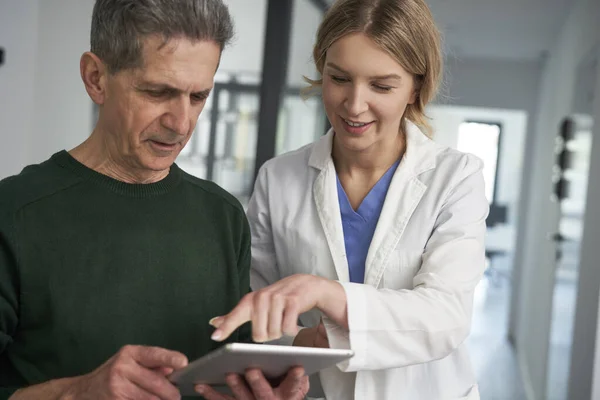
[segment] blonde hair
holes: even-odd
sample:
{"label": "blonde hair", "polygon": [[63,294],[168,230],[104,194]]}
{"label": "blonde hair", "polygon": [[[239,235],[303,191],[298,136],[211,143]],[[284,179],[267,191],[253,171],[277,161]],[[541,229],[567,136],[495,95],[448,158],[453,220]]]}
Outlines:
{"label": "blonde hair", "polygon": [[316,68],[321,76],[317,81],[305,78],[311,85],[309,90],[321,88],[322,78],[327,50],[332,44],[343,36],[353,33],[362,33],[366,35],[384,51],[393,57],[408,73],[412,74],[415,80],[416,99],[414,103],[407,106],[403,120],[408,119],[424,130],[427,134],[431,135],[431,129],[424,108],[436,95],[441,82],[442,72],[442,55],[440,35],[428,6],[424,0],[337,0],[327,12],[318,30],[313,55]]}

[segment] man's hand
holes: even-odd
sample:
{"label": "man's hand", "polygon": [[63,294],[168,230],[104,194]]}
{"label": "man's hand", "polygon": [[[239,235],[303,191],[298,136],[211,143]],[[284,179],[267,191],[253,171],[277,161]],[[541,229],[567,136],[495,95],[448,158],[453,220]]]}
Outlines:
{"label": "man's hand", "polygon": [[248,321],[252,321],[252,337],[255,342],[266,342],[280,338],[284,334],[295,336],[298,332],[297,320],[300,314],[315,308],[319,309],[331,318],[334,322],[343,327],[347,327],[347,302],[345,292],[342,286],[337,282],[313,275],[300,274],[284,278],[269,286],[257,291],[247,294],[230,313],[224,316],[213,318],[210,322],[216,329],[212,336],[213,340],[222,341],[229,337],[234,330]]}
{"label": "man's hand", "polygon": [[294,339],[293,346],[307,347],[328,348],[330,347],[326,330],[322,321],[317,326],[310,328],[306,328],[302,329]]}
{"label": "man's hand", "polygon": [[66,399],[82,399],[86,398],[103,399],[133,399],[158,398],[168,400],[181,398],[179,391],[173,384],[169,382],[166,376],[175,370],[185,367],[188,363],[187,357],[180,353],[156,347],[130,346],[125,346],[114,356],[96,370],[89,374],[82,377],[66,394]]}
{"label": "man's hand", "polygon": [[280,385],[274,388],[271,385],[266,379],[260,370],[256,369],[251,369],[246,372],[245,379],[243,377],[233,374],[227,376],[226,381],[234,396],[225,395],[217,392],[209,386],[205,385],[198,385],[195,390],[208,400],[300,400],[304,399],[308,392],[309,386],[309,380],[302,367],[297,367],[290,370],[285,378]]}
{"label": "man's hand", "polygon": [[[56,383],[50,382],[21,390],[15,393],[11,400],[23,400],[45,398],[51,398],[63,400],[80,399],[117,400],[124,399],[146,399],[179,400],[181,396],[178,389],[168,381],[167,376],[175,370],[185,367],[188,362],[186,357],[180,353],[156,347],[134,346],[125,346],[117,354],[91,373],[78,377],[65,379],[60,382],[60,394],[52,389],[58,387]],[[51,397],[47,397],[48,393],[57,393]]]}

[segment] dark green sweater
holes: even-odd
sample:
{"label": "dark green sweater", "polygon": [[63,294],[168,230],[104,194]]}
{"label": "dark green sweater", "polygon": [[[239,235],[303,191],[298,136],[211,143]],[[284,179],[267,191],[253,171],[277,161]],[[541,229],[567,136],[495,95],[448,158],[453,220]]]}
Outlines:
{"label": "dark green sweater", "polygon": [[[151,345],[179,351],[192,360],[219,346],[209,338],[213,330],[208,324],[209,318],[229,312],[249,290],[250,234],[244,211],[236,199],[215,184],[192,177],[173,164],[168,176],[158,183],[141,185],[123,183],[88,169],[63,150],[42,164],[28,167],[20,174],[0,182],[0,399],[6,399],[17,388],[58,378],[82,375],[96,369],[126,344]],[[230,341],[247,341],[250,335],[245,325]]]}

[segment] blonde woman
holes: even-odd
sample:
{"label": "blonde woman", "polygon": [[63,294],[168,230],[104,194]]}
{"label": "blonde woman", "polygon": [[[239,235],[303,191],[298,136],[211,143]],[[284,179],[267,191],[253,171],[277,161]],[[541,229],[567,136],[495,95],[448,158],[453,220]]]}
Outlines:
{"label": "blonde woman", "polygon": [[[329,9],[319,29],[313,56],[322,78],[312,84],[321,87],[324,106],[332,128],[320,141],[269,161],[261,168],[248,211],[252,234],[252,285],[254,290],[228,315],[215,319],[214,340],[224,340],[239,324],[251,320],[254,340],[262,342],[287,337],[297,345],[354,349],[355,357],[319,374],[326,399],[452,400],[457,399],[480,399],[464,341],[470,329],[474,290],[484,271],[484,234],[488,209],[480,159],[437,145],[430,138],[424,107],[435,95],[442,72],[439,32],[424,0],[339,0]],[[304,328],[298,333],[297,318]]]}

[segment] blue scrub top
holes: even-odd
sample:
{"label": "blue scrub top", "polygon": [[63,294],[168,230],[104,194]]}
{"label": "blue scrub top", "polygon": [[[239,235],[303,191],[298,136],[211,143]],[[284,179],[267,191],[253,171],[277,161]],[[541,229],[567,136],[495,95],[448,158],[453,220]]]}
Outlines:
{"label": "blue scrub top", "polygon": [[354,211],[351,205],[338,177],[337,182],[338,197],[342,220],[344,238],[346,253],[349,269],[350,281],[356,283],[364,283],[365,266],[368,250],[378,222],[383,206],[386,195],[393,176],[401,160],[397,160],[385,173],[366,196],[356,211]]}

